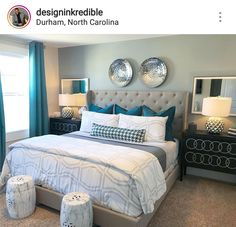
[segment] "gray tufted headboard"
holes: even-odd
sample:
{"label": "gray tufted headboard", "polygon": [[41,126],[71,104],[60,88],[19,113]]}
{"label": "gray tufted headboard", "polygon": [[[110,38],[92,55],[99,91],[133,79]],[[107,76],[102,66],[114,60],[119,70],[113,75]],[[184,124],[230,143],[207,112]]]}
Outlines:
{"label": "gray tufted headboard", "polygon": [[188,101],[189,93],[184,91],[176,91],[178,92],[170,91],[126,91],[104,90],[92,90],[94,91],[89,91],[88,96],[88,104],[92,103],[104,107],[110,104],[117,104],[124,108],[128,109],[136,106],[145,105],[158,112],[159,111],[164,110],[172,106],[176,106],[176,112],[174,121],[173,126],[173,130],[175,137],[179,138],[183,130],[187,128],[188,105]]}

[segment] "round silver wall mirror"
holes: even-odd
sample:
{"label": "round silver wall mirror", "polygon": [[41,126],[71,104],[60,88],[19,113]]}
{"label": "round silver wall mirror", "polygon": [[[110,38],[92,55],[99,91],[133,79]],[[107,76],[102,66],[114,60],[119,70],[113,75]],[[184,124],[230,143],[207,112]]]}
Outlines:
{"label": "round silver wall mirror", "polygon": [[147,59],[141,64],[141,66],[139,72],[140,76],[139,77],[142,82],[147,86],[151,88],[157,87],[161,85],[166,79],[167,75],[167,67],[163,61],[158,58],[154,57],[151,58]]}
{"label": "round silver wall mirror", "polygon": [[124,87],[128,85],[131,81],[133,76],[133,71],[131,66],[129,62],[125,59],[117,59],[110,65],[109,70],[109,77],[113,84],[114,84],[120,87]]}

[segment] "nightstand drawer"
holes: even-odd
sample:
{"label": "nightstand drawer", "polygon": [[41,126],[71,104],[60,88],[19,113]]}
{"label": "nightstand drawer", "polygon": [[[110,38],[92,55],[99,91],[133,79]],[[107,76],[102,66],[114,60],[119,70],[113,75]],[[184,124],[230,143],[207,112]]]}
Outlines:
{"label": "nightstand drawer", "polygon": [[184,156],[184,160],[187,164],[189,166],[193,167],[197,167],[204,168],[216,171],[230,172],[230,173],[235,171],[236,174],[236,157],[232,157],[212,154],[194,152],[190,151],[187,151]]}
{"label": "nightstand drawer", "polygon": [[50,118],[50,133],[53,134],[61,135],[67,133],[69,133],[74,131],[78,131],[80,128],[81,121],[80,120],[76,120],[60,118]]}
{"label": "nightstand drawer", "polygon": [[185,145],[187,150],[191,151],[192,150],[202,152],[209,152],[225,154],[234,155],[236,156],[236,143],[234,143],[230,141],[227,142],[215,140],[204,139],[190,137],[185,140]]}

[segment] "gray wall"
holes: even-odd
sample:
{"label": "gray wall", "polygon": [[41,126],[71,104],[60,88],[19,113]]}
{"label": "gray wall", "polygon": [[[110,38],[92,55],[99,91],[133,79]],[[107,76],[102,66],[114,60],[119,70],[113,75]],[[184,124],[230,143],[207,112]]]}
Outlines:
{"label": "gray wall", "polygon": [[[158,57],[164,60],[168,68],[168,77],[162,86],[152,90],[183,90],[192,91],[193,76],[203,76],[236,75],[236,35],[177,35],[175,36],[168,36],[149,39],[122,42],[63,48],[59,49],[59,73],[62,78],[81,78],[86,77],[90,78],[90,89],[121,89],[116,87],[111,83],[108,77],[108,69],[113,60],[120,58],[125,58],[129,60],[133,67],[134,73],[134,78],[129,86],[122,89],[133,90],[149,90],[138,80],[138,70],[141,62],[150,57]],[[206,118],[199,115],[190,115],[190,121],[194,121],[198,123],[198,128],[203,128]],[[236,122],[235,118],[232,117],[225,120],[226,128],[233,126]]]}

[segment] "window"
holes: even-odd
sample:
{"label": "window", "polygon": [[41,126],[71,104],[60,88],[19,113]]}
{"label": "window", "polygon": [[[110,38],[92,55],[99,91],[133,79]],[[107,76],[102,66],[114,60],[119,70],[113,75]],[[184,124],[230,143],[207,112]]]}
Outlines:
{"label": "window", "polygon": [[7,141],[10,141],[28,137],[29,125],[29,61],[27,55],[6,55],[0,54],[0,67],[2,82],[3,98],[4,102],[5,120],[6,129],[7,137]]}

